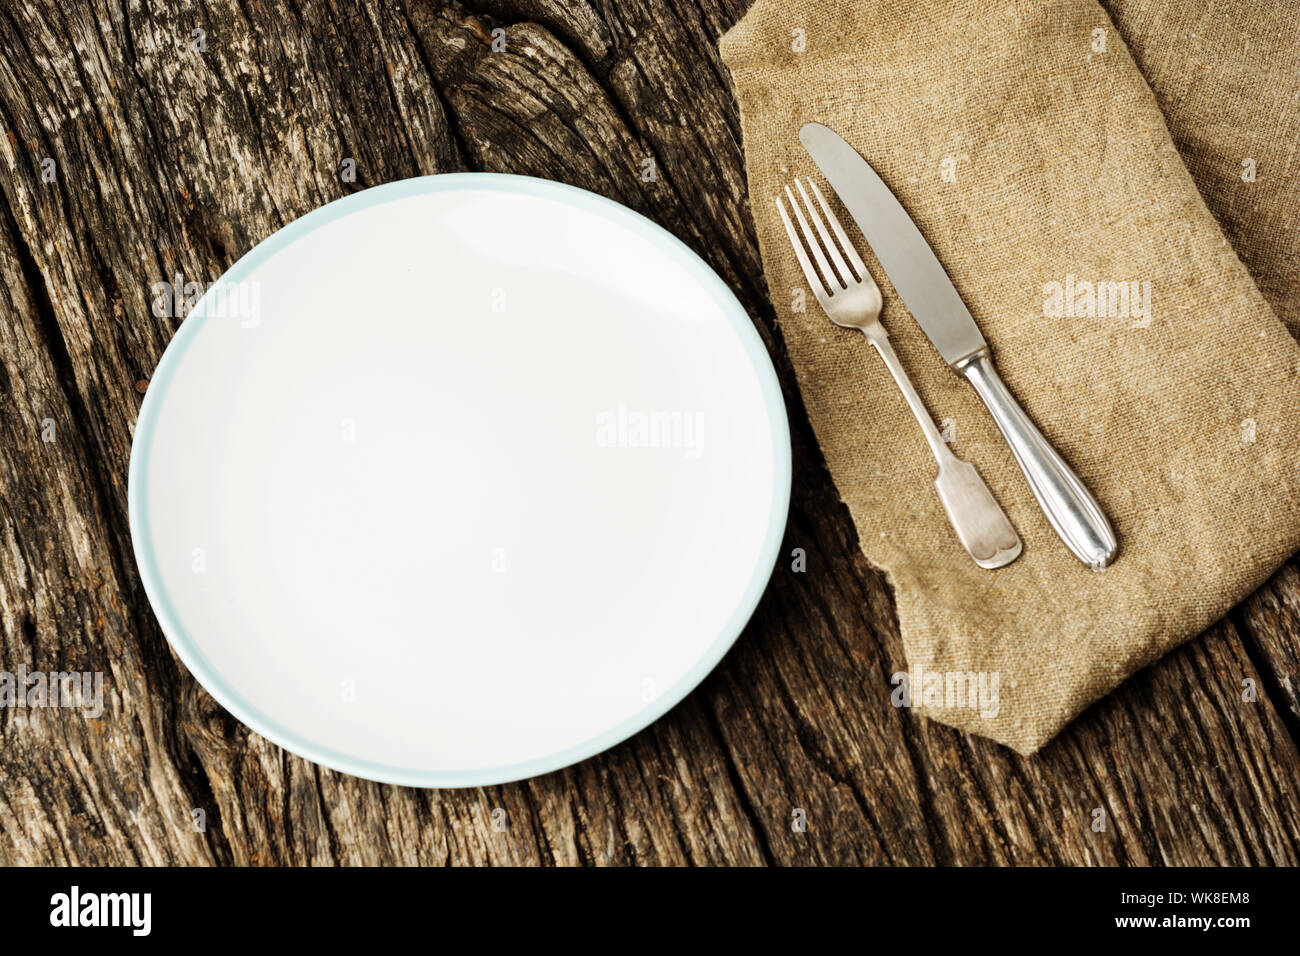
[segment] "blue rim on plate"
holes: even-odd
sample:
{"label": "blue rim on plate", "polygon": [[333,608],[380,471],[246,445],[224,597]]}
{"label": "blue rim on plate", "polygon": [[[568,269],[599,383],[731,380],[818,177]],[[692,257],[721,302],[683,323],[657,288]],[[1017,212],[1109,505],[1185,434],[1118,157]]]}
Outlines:
{"label": "blue rim on plate", "polygon": [[453,788],[501,784],[559,770],[611,748],[646,727],[673,708],[711,672],[734,643],[752,615],[772,573],[784,534],[791,486],[791,449],[787,418],[779,384],[766,349],[741,304],[714,271],[686,245],[659,225],[617,202],[573,186],[537,178],[497,173],[452,173],[410,179],[373,187],[330,203],[298,219],[251,249],[222,278],[236,283],[285,246],[324,225],[356,211],[416,195],[466,189],[490,189],[555,199],[622,224],[664,250],[710,293],[737,334],[756,372],[770,424],[774,466],[772,503],[761,553],[747,586],[725,627],[689,672],[642,710],[597,736],[547,756],[515,764],[461,771],[423,770],[374,762],[323,747],[267,717],[240,695],[217,673],[183,625],[164,588],[151,542],[146,463],[152,447],[158,410],[166,400],[168,387],[206,315],[202,299],[166,347],[145,396],[137,419],[128,472],[129,524],[135,556],[146,593],[166,638],[189,671],[223,707],[262,737],[306,759],[344,773],[390,784],[434,788]]}

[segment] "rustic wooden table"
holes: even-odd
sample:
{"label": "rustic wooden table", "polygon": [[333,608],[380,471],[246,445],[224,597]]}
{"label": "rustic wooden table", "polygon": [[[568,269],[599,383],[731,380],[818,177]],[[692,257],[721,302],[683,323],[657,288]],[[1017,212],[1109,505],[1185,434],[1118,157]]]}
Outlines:
{"label": "rustic wooden table", "polygon": [[[801,406],[766,293],[746,195],[738,117],[716,39],[742,15],[746,0],[482,0],[471,5],[417,0],[168,3],[16,0],[0,9],[0,187],[0,669],[103,671],[106,711],[0,709],[0,861],[11,863],[639,863],[846,863],[1297,864],[1300,853],[1300,567],[1294,561],[1225,621],[1122,686],[1032,760],[893,708],[888,675],[905,665],[888,587],[859,554],[852,524],[827,476]],[[295,758],[246,730],[203,692],[170,652],[141,589],[128,534],[125,476],[133,428],[146,381],[180,320],[152,314],[157,282],[211,282],[254,244],[304,213],[351,191],[411,176],[466,169],[519,173],[570,182],[616,199],[660,222],[708,259],[742,300],[771,349],[791,408],[796,477],[785,551],[805,549],[807,572],[780,563],[757,614],[723,664],[679,708],[626,743],[573,768],[509,786],[442,792],[393,788],[341,775]]]}

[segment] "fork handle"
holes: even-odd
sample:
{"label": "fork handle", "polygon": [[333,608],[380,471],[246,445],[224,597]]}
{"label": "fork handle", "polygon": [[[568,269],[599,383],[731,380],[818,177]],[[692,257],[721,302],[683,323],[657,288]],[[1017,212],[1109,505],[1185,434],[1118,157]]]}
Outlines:
{"label": "fork handle", "polygon": [[883,327],[878,324],[863,330],[864,334],[883,360],[921,428],[937,462],[942,465],[947,457],[955,457],[944,440],[893,348]]}
{"label": "fork handle", "polygon": [[973,465],[958,458],[943,439],[894,350],[882,326],[863,328],[863,332],[884,361],[927,439],[939,468],[935,486],[950,522],[961,543],[976,564],[985,569],[994,569],[1010,563],[1021,553],[1022,544],[1012,524]]}
{"label": "fork handle", "polygon": [[1096,500],[1025,413],[1000,378],[987,350],[982,350],[955,366],[969,381],[992,415],[1051,525],[1074,555],[1094,570],[1102,570],[1113,560],[1118,549],[1115,534]]}

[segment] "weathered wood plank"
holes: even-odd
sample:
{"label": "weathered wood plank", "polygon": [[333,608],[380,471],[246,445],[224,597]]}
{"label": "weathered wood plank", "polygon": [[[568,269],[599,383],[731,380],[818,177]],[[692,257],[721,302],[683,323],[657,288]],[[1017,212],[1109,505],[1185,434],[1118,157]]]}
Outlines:
{"label": "weathered wood plank", "polygon": [[[70,712],[0,713],[0,862],[689,864],[694,863],[1295,863],[1300,857],[1300,763],[1292,737],[1300,581],[1281,576],[1239,615],[1248,643],[1227,623],[1132,680],[1030,760],[893,708],[889,675],[905,666],[887,585],[858,552],[853,528],[821,464],[767,300],[744,183],[739,123],[715,39],[743,13],[743,3],[612,0],[596,4],[530,0],[468,4],[374,0],[347,4],[97,4],[84,10],[28,1],[0,13],[0,206],[0,519],[0,668],[103,669],[109,706],[98,722]],[[737,291],[772,349],[792,413],[797,477],[785,551],[806,550],[806,573],[784,561],[740,644],[688,702],[626,744],[571,769],[504,787],[436,793],[381,786],[312,766],[248,732],[209,698],[170,654],[139,587],[127,531],[124,475],[140,392],[180,319],[152,315],[153,284],[175,276],[209,283],[258,241],[307,211],[359,187],[463,167],[543,176],[590,188],[644,212],[696,248]],[[1241,701],[1241,680],[1262,670],[1258,700]],[[41,182],[43,157],[57,160],[58,180]],[[40,441],[43,419],[56,420],[57,441]],[[194,808],[207,813],[203,833],[189,826]],[[1096,807],[1106,810],[1106,831],[1092,831]],[[345,159],[355,161],[355,183],[339,176]],[[490,48],[495,28],[505,29],[505,50]]]}
{"label": "weathered wood plank", "polygon": [[1285,565],[1258,591],[1242,604],[1235,619],[1247,640],[1247,646],[1254,660],[1258,661],[1263,684],[1280,708],[1293,736],[1300,738],[1300,568],[1294,558]]}

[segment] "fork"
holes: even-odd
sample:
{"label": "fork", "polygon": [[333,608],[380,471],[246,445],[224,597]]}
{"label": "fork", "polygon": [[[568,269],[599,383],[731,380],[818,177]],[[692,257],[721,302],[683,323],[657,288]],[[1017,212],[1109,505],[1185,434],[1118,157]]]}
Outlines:
{"label": "fork", "polygon": [[[798,233],[779,195],[775,202],[805,276],[819,304],[832,322],[842,327],[860,330],[884,361],[919,424],[938,465],[935,486],[957,537],[978,566],[988,569],[1002,567],[1017,559],[1023,548],[1016,531],[974,466],[956,456],[947,445],[899,360],[879,319],[882,306],[881,292],[813,179],[805,179],[826,218],[824,221],[799,178],[794,181],[807,212],[807,219],[789,186],[784,190],[798,223]],[[815,224],[815,233],[809,225],[808,217]],[[814,267],[809,251],[820,270]]]}

